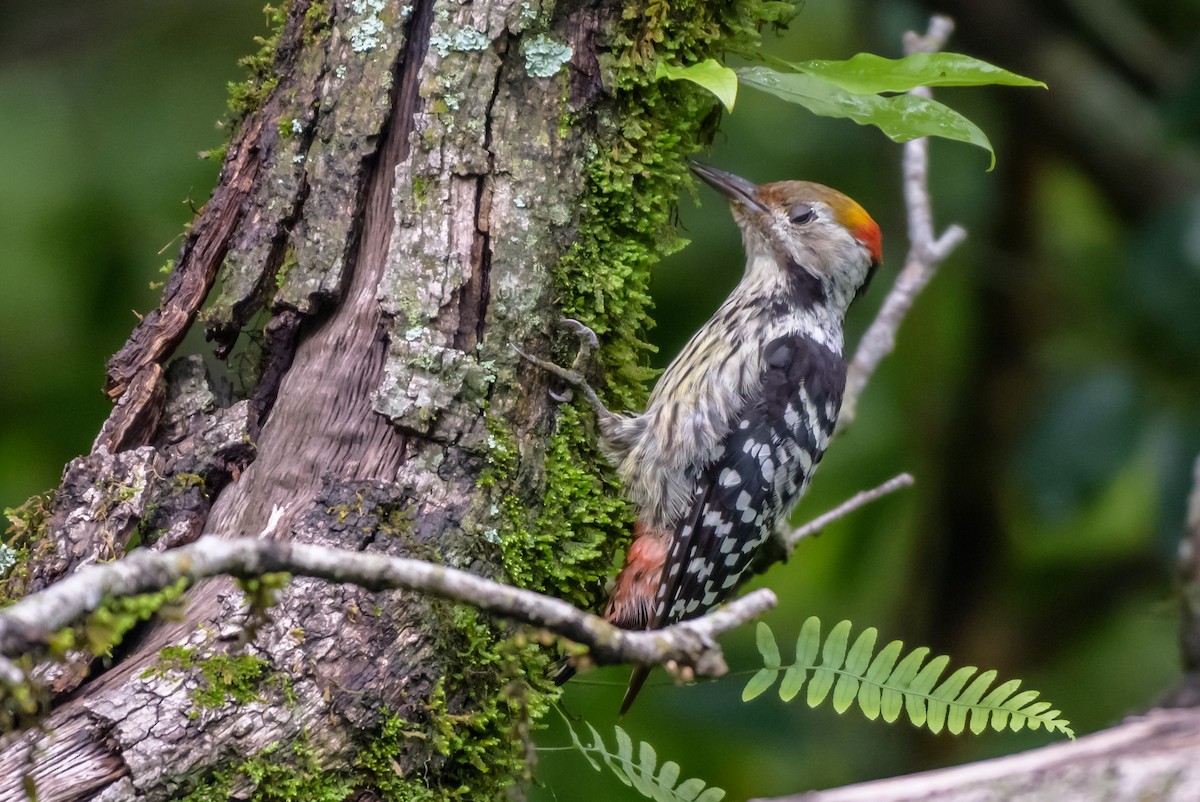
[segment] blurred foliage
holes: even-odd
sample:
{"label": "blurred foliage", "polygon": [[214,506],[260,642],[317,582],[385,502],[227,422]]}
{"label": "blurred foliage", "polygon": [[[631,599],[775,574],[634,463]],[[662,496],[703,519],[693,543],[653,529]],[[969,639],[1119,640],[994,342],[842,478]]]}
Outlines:
{"label": "blurred foliage", "polygon": [[226,136],[213,125],[225,112],[227,82],[241,76],[237,61],[254,47],[250,38],[263,28],[262,4],[240,0],[136,0],[89,2],[56,1],[45,3],[5,3],[0,11],[0,212],[0,444],[0,506],[13,507],[31,495],[56,485],[65,462],[88,449],[110,405],[100,391],[105,361],[125,341],[136,317],[157,304],[158,292],[148,285],[164,278],[157,270],[177,252],[181,230],[207,198],[219,165],[197,159],[197,152],[221,144]]}
{"label": "blurred foliage", "polygon": [[[777,633],[796,632],[806,616],[853,621],[951,655],[957,664],[989,665],[1054,699],[1081,735],[1148,705],[1178,676],[1172,572],[1191,466],[1200,442],[1200,0],[947,0],[934,8],[903,0],[807,0],[786,35],[765,37],[770,54],[789,61],[845,58],[864,50],[895,58],[904,29],[923,28],[930,10],[950,12],[959,23],[951,48],[1047,82],[1051,90],[939,88],[937,94],[985,130],[999,155],[994,174],[981,151],[958,143],[933,142],[931,177],[938,223],[961,222],[971,233],[906,320],[897,347],[864,396],[856,424],[833,445],[797,515],[807,518],[900,471],[913,472],[919,483],[836,524],[762,578],[782,599],[768,620]],[[138,311],[155,305],[158,269],[178,248],[177,236],[210,189],[217,168],[195,154],[221,144],[227,85],[264,30],[260,0],[62,0],[5,5],[0,16],[0,361],[0,506],[13,507],[57,482],[64,462],[87,450],[108,408],[100,390],[104,361],[125,339]],[[657,674],[622,726],[734,800],[841,784],[1022,749],[1051,739],[1043,731],[949,739],[762,698],[743,705],[739,692],[759,663],[751,628],[725,638],[734,677],[679,690]],[[851,312],[849,343],[866,327],[906,252],[898,147],[873,130],[809,114],[761,93],[744,92],[706,160],[757,181],[799,176],[839,188],[864,204],[884,230],[885,265],[865,299]],[[653,282],[661,367],[739,279],[743,253],[727,209],[713,193],[699,189],[680,200],[680,222],[693,244],[660,266]],[[535,800],[624,800],[630,792],[614,779],[592,775],[581,755],[554,751],[540,758]],[[605,733],[612,727],[627,671],[608,668],[571,681],[563,704]],[[554,722],[538,740],[549,747],[570,744],[562,725]]]}

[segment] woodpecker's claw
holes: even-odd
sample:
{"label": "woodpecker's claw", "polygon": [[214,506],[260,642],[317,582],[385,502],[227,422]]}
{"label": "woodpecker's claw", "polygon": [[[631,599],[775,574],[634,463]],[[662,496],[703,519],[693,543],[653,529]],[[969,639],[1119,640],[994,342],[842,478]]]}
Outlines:
{"label": "woodpecker's claw", "polygon": [[[573,332],[580,341],[579,349],[570,370],[561,366],[526,353],[514,344],[510,344],[514,351],[525,360],[566,382],[569,387],[579,391],[602,419],[612,416],[583,376],[583,370],[590,360],[591,352],[599,347],[598,337],[592,329],[574,319],[562,319],[556,326]],[[549,391],[550,397],[559,403],[569,402],[574,397],[571,388],[562,393]]]}
{"label": "woodpecker's claw", "polygon": [[580,347],[573,364],[574,369],[579,370],[590,358],[592,352],[600,347],[598,338],[594,331],[578,320],[567,318],[559,321],[556,327],[568,330],[575,334],[580,342]]}
{"label": "woodpecker's claw", "polygon": [[586,386],[586,381],[582,375],[575,371],[564,368],[550,361],[541,359],[525,352],[514,344],[510,344],[514,351],[525,360],[547,372],[561,379],[565,382],[574,387]]}

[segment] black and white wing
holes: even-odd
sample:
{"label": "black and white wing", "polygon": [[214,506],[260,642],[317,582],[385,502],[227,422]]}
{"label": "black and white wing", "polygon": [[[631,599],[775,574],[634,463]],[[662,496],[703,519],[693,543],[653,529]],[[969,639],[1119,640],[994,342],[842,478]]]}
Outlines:
{"label": "black and white wing", "polygon": [[847,368],[841,355],[800,334],[789,334],[771,341],[765,349],[761,396],[750,400],[743,414],[735,419],[717,458],[700,472],[691,508],[676,530],[656,599],[653,626],[659,627],[698,616],[730,596],[758,550],[772,534],[780,516],[788,513],[803,493],[833,431],[845,386]]}

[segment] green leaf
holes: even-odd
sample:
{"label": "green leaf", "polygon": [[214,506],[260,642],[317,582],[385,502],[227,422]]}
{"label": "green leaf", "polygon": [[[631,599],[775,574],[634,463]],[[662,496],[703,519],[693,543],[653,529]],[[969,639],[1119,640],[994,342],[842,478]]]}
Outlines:
{"label": "green leaf", "polygon": [[729,112],[733,112],[738,86],[738,78],[735,72],[714,59],[710,58],[684,67],[671,66],[660,61],[656,62],[655,80],[685,80],[696,84],[707,90],[717,97]]}
{"label": "green leaf", "polygon": [[780,698],[789,702],[807,685],[806,702],[816,708],[832,694],[832,706],[840,715],[856,704],[871,721],[880,717],[891,724],[905,711],[914,725],[937,733],[944,729],[956,735],[968,730],[979,735],[991,725],[996,730],[1044,729],[1074,737],[1068,721],[1035,691],[1018,692],[1020,680],[1006,681],[988,692],[996,678],[996,671],[979,672],[974,666],[960,667],[938,683],[950,660],[943,654],[927,660],[931,650],[921,646],[904,655],[901,641],[891,641],[872,658],[878,632],[870,627],[858,635],[849,647],[852,625],[849,621],[839,622],[821,643],[821,622],[813,616],[805,621],[796,645],[797,659],[793,666],[780,666],[776,638],[765,625],[758,629],[758,647],[767,666],[755,673],[742,693],[745,700],[757,697],[773,686],[781,669],[784,673],[779,690]]}
{"label": "green leaf", "polygon": [[986,707],[998,707],[1004,705],[1009,696],[1016,692],[1022,682],[1018,678],[1004,682],[995,688],[982,700],[980,704]]}
{"label": "green leaf", "polygon": [[752,700],[760,695],[770,688],[774,683],[779,673],[779,669],[773,669],[763,668],[756,672],[751,678],[743,690],[742,695],[742,701],[747,702]]}
{"label": "green leaf", "polygon": [[947,727],[952,734],[961,734],[965,727],[966,708],[955,702],[964,685],[976,673],[977,668],[972,666],[958,669],[933,692],[934,699],[929,702],[929,715],[930,727],[935,733],[940,731],[942,720],[946,720]]}
{"label": "green leaf", "polygon": [[638,760],[637,769],[628,773],[636,790],[645,797],[655,799],[656,786],[654,774],[657,766],[657,757],[652,745],[641,740],[638,744]]}
{"label": "green leaf", "polygon": [[[662,766],[657,777],[657,784],[664,789],[673,789],[679,778],[681,770],[679,765],[673,761],[667,761]],[[671,796],[675,796],[672,791]]]}
{"label": "green leaf", "polygon": [[866,628],[855,641],[846,659],[845,670],[853,675],[861,676],[868,670],[877,637],[877,630],[873,628]]}
{"label": "green leaf", "polygon": [[799,692],[802,688],[808,676],[806,669],[798,665],[794,665],[787,668],[780,686],[779,693],[781,700],[785,702],[790,702]]}
{"label": "green leaf", "polygon": [[861,685],[858,697],[858,704],[864,715],[869,720],[875,720],[879,715],[881,711],[881,688],[874,684],[864,681]]}
{"label": "green leaf", "polygon": [[852,623],[846,619],[836,624],[829,634],[822,652],[822,666],[840,670],[845,659],[848,639]]}
{"label": "green leaf", "polygon": [[823,702],[832,686],[836,676],[833,671],[823,668],[817,668],[808,686],[807,696],[806,700],[808,705],[815,708]]}
{"label": "green leaf", "polygon": [[886,687],[882,690],[880,704],[880,710],[883,720],[888,723],[893,723],[899,716],[905,705],[905,699],[904,695],[895,689],[890,687]]}
{"label": "green leaf", "polygon": [[941,674],[949,663],[949,657],[945,655],[939,655],[928,662],[917,675],[910,685],[909,690],[916,694],[929,695]]}
{"label": "green leaf", "polygon": [[706,787],[706,783],[702,780],[695,778],[691,778],[680,784],[674,791],[675,795],[685,802],[693,802]]}
{"label": "green leaf", "polygon": [[[628,734],[617,725],[615,729],[618,743],[618,755],[613,755],[608,752],[606,747],[601,742],[601,757],[612,773],[626,786],[632,786],[632,781],[629,775],[629,769],[631,765],[632,747]],[[629,751],[625,754],[621,753],[624,744],[628,744]]]}
{"label": "green leaf", "polygon": [[858,694],[859,680],[847,674],[839,674],[834,690],[833,703],[834,710],[840,715],[845,712],[855,700]]}
{"label": "green leaf", "polygon": [[817,115],[850,119],[862,125],[874,125],[895,142],[904,142],[926,136],[937,136],[975,145],[987,151],[990,157],[989,171],[995,167],[995,153],[988,138],[980,128],[959,113],[934,100],[909,94],[885,96],[849,92],[822,78],[802,73],[781,73],[766,67],[758,66],[740,69],[737,74],[748,85],[775,95],[786,101],[800,105]]}
{"label": "green leaf", "polygon": [[756,632],[756,643],[758,650],[763,658],[764,666],[769,669],[778,669],[781,664],[780,652],[772,630],[765,622],[758,622]]}
{"label": "green leaf", "polygon": [[904,690],[908,689],[917,675],[925,658],[931,650],[927,647],[918,647],[902,659],[888,680],[888,684]]}
{"label": "green leaf", "polygon": [[592,737],[592,746],[584,746],[570,721],[560,709],[560,714],[570,734],[572,745],[583,754],[594,769],[601,770],[600,764],[592,758],[592,753],[597,754],[613,774],[626,786],[632,786],[639,794],[656,802],[714,802],[723,798],[725,792],[719,788],[707,788],[704,781],[695,778],[686,780],[677,788],[673,787],[680,775],[680,765],[671,761],[664,762],[656,777],[657,754],[649,743],[640,740],[637,745],[637,763],[633,761],[634,743],[628,733],[619,726],[614,726],[617,744],[617,754],[610,753],[598,731],[589,723],[585,722]]}
{"label": "green leaf", "polygon": [[[974,679],[964,692],[957,698],[956,703],[963,706],[964,713],[970,712],[970,728],[973,734],[981,734],[987,726],[989,711],[980,704],[983,694],[996,678],[997,672],[993,670],[984,672]],[[952,720],[954,715],[952,710]]]}
{"label": "green leaf", "polygon": [[1045,83],[1000,68],[981,60],[958,53],[941,52],[912,54],[901,59],[890,59],[868,53],[859,53],[850,59],[840,61],[814,60],[787,64],[793,69],[820,78],[850,92],[864,94],[873,94],[883,92],[904,92],[919,86],[963,86],[996,85],[1047,87]]}
{"label": "green leaf", "polygon": [[813,666],[820,650],[820,633],[821,629],[820,620],[814,616],[810,616],[803,624],[797,640],[796,653],[796,665]]}
{"label": "green leaf", "polygon": [[[585,748],[575,732],[574,728],[568,725],[567,729],[570,734],[573,746],[582,753],[585,758],[595,771],[601,771],[601,766],[591,755],[588,748]],[[588,728],[591,730],[593,737],[593,744],[592,749],[602,748],[602,741],[599,734],[591,724],[587,723]]]}
{"label": "green leaf", "polygon": [[633,743],[628,733],[619,726],[614,727],[618,747],[617,752],[618,756],[629,765],[633,765]]}
{"label": "green leaf", "polygon": [[1029,726],[1033,729],[1037,729],[1040,722],[1039,718],[1041,714],[1052,706],[1051,703],[1042,701],[1034,704],[1021,711],[1021,714],[1025,716],[1029,719]]}
{"label": "green leaf", "polygon": [[890,675],[903,648],[903,643],[898,640],[893,640],[880,651],[871,662],[865,676],[865,681],[880,684]]}

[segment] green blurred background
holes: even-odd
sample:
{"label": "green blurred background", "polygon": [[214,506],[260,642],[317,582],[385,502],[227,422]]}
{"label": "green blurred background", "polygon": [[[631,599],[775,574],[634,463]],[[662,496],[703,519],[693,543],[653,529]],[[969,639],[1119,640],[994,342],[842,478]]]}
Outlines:
{"label": "green blurred background", "polygon": [[[1082,734],[1152,703],[1179,675],[1173,561],[1181,537],[1191,461],[1200,451],[1200,8],[1199,0],[950,0],[934,8],[902,0],[808,0],[786,35],[768,38],[770,51],[786,58],[843,58],[862,50],[897,56],[902,30],[923,27],[930,10],[952,13],[960,25],[950,47],[1047,81],[1051,91],[991,88],[939,92],[938,96],[982,125],[997,146],[998,167],[988,174],[986,154],[963,145],[934,141],[932,181],[938,227],[958,221],[971,232],[906,321],[896,350],[867,390],[858,421],[832,448],[800,511],[805,518],[903,470],[919,483],[831,527],[766,576],[782,603],[767,619],[788,648],[806,615],[879,627],[882,639],[901,638],[1025,680],[1061,707]],[[206,198],[218,168],[195,154],[220,143],[226,84],[264,26],[259,0],[143,0],[10,3],[0,6],[0,493],[5,507],[56,484],[64,462],[88,448],[109,406],[100,393],[104,360],[123,343],[138,311],[154,307],[160,267],[176,253],[180,230]],[[765,697],[741,704],[742,676],[677,691],[657,676],[622,725],[693,775],[728,789],[730,800],[830,786],[1023,749],[1049,740],[1043,733],[931,736]],[[746,89],[706,159],[757,181],[799,176],[833,185],[861,201],[885,230],[885,266],[870,294],[852,312],[850,343],[866,325],[906,252],[898,147],[872,129],[816,117]],[[660,267],[655,280],[659,325],[652,334],[664,363],[739,278],[742,258],[734,226],[716,195],[702,189],[681,201],[680,218],[692,245]],[[534,799],[603,800],[635,797],[571,752],[542,753]],[[626,672],[606,669],[572,682],[563,703],[609,736]],[[750,629],[725,638],[733,671],[752,671],[757,662]],[[538,739],[546,747],[568,742],[556,723]]]}

